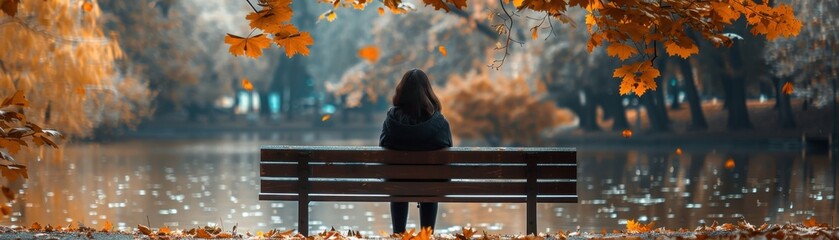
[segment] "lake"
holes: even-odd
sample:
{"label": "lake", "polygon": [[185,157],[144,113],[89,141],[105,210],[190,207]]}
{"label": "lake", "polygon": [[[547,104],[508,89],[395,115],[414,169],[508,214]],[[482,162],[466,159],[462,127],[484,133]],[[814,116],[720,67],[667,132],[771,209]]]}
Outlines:
{"label": "lake", "polygon": [[[29,225],[34,222],[63,226],[80,221],[89,226],[99,227],[107,219],[116,227],[132,227],[149,223],[154,227],[168,226],[181,229],[207,225],[222,225],[227,229],[238,223],[240,231],[266,231],[272,228],[290,229],[296,226],[297,207],[295,202],[258,201],[259,183],[258,147],[262,144],[326,145],[376,145],[377,134],[300,133],[286,134],[229,133],[201,139],[150,139],[122,140],[109,143],[75,143],[28,161],[29,179],[23,183],[11,184],[21,191],[18,200],[12,205],[13,215],[2,220],[2,224]],[[624,229],[626,220],[655,221],[656,225],[674,229],[682,227],[691,229],[704,224],[731,222],[744,219],[754,224],[798,222],[814,216],[819,222],[837,224],[837,162],[825,154],[738,149],[683,149],[681,154],[670,148],[616,149],[579,147],[578,189],[580,200],[578,204],[539,204],[539,230],[544,231],[573,230],[594,231]],[[438,212],[437,233],[457,231],[463,226],[472,226],[493,233],[517,234],[525,231],[525,204],[442,203]],[[310,220],[314,229],[354,229],[368,235],[390,230],[388,203],[315,202],[311,204]],[[418,226],[418,212],[412,203],[408,228]],[[60,158],[47,156],[61,154]]]}

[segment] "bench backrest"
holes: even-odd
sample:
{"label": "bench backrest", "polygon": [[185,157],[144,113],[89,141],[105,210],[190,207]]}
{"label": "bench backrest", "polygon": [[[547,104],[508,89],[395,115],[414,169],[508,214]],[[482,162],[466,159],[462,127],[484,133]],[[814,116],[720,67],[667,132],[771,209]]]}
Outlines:
{"label": "bench backrest", "polygon": [[300,200],[298,193],[309,193],[303,197],[310,201],[364,201],[377,202],[400,201],[465,202],[526,202],[528,195],[537,195],[537,202],[549,202],[568,203],[577,202],[576,184],[576,151],[572,148],[467,148],[457,147],[434,151],[396,151],[383,149],[379,147],[323,147],[301,146],[261,146],[261,185],[260,200]]}

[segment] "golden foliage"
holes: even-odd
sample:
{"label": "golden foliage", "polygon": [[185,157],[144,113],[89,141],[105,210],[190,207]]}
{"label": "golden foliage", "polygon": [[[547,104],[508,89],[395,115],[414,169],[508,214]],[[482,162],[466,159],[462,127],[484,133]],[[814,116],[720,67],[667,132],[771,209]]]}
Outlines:
{"label": "golden foliage", "polygon": [[639,96],[643,95],[647,89],[656,90],[657,86],[655,79],[660,76],[659,70],[654,68],[648,60],[643,62],[638,62],[622,66],[615,70],[612,77],[622,78],[619,91],[621,95],[625,95],[631,92]]}
{"label": "golden foliage", "polygon": [[[225,38],[225,43],[231,45],[230,52],[235,56],[241,56],[243,55],[254,58],[259,58],[262,54],[262,48],[267,48],[271,43],[267,37],[260,37],[264,34],[269,34],[273,35],[273,42],[278,46],[285,49],[286,54],[289,58],[296,54],[308,55],[309,51],[308,46],[313,44],[313,40],[308,32],[300,32],[294,25],[290,23],[293,13],[291,6],[291,0],[260,0],[262,9],[251,13],[246,16],[246,20],[250,21],[249,26],[253,29],[259,29],[264,32],[253,37],[247,37],[243,38],[230,34]],[[322,18],[327,18],[330,22],[336,18],[335,13],[330,10],[319,17]],[[256,38],[257,42],[252,45],[247,44],[249,38]],[[247,42],[242,45],[242,41]]]}
{"label": "golden foliage", "polygon": [[521,77],[515,78],[499,77],[492,80],[487,72],[479,74],[470,74],[464,77],[456,76],[450,77],[446,86],[438,93],[443,106],[442,112],[451,124],[452,133],[459,138],[482,139],[494,146],[517,145],[524,145],[538,143],[546,131],[562,123],[566,123],[572,121],[572,114],[560,109],[542,93],[537,92]]}
{"label": "golden foliage", "polygon": [[[656,90],[653,79],[658,77],[659,70],[651,65],[642,65],[641,63],[658,57],[657,45],[662,42],[668,55],[686,58],[699,52],[698,45],[687,35],[687,31],[696,32],[716,46],[729,46],[734,42],[722,31],[737,19],[745,17],[752,33],[756,35],[764,35],[770,40],[780,37],[791,37],[797,35],[803,24],[794,16],[792,7],[782,4],[772,7],[767,1],[743,0],[682,1],[678,0],[648,1],[626,0],[598,1],[575,0],[563,1],[541,0],[512,0],[513,6],[519,10],[526,9],[544,13],[564,21],[569,7],[578,7],[588,10],[585,21],[590,36],[587,46],[589,52],[602,45],[608,45],[607,53],[622,60],[637,58],[619,68],[644,66],[644,71],[633,72],[642,74],[622,74],[614,76],[622,78],[620,90],[622,95],[633,93],[640,96],[648,90]],[[423,0],[424,5],[429,5],[436,10],[450,11],[452,6],[461,9],[466,8],[467,0]],[[382,0],[383,5],[394,13],[401,14],[414,9],[411,4],[400,0]],[[290,7],[286,13],[286,5],[279,4],[285,8],[270,19],[274,26],[286,24],[292,13]],[[362,9],[370,1],[356,1],[350,4],[341,4],[340,0],[326,1],[336,8],[340,6]],[[301,49],[286,54],[309,52],[305,45],[293,45]],[[538,28],[534,26],[531,30],[531,37],[535,40],[538,36]],[[265,18],[257,12],[250,15],[252,20]],[[333,18],[335,13],[330,10],[320,17]],[[267,8],[260,11],[274,11],[274,4],[266,4]],[[378,11],[380,15],[384,15],[384,7],[379,7]],[[259,28],[263,23],[256,24],[252,24],[251,28]],[[506,51],[507,46],[495,47]],[[272,34],[271,29],[260,28]]]}
{"label": "golden foliage", "polygon": [[[75,136],[86,136],[97,126],[108,124],[131,123],[149,110],[141,102],[148,102],[149,91],[145,83],[117,73],[115,63],[123,54],[115,34],[105,34],[100,23],[100,13],[97,3],[81,4],[77,1],[28,1],[2,0],[5,14],[0,15],[0,36],[4,37],[0,44],[0,84],[0,95],[6,95],[19,91],[32,99],[26,120],[30,123],[45,123],[61,127],[64,133]],[[6,11],[9,4],[14,4],[14,17]],[[47,144],[51,141],[42,141]]]}

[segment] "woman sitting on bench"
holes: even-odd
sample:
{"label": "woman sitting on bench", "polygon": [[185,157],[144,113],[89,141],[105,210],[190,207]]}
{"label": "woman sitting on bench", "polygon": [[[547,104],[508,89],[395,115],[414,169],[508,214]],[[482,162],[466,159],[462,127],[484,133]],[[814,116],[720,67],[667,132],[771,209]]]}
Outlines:
{"label": "woman sitting on bench", "polygon": [[[433,91],[427,75],[419,69],[412,69],[404,74],[397,86],[392,100],[394,106],[387,112],[387,118],[384,122],[379,145],[387,149],[425,151],[447,148],[452,146],[451,132],[448,122],[441,113],[441,104]],[[390,202],[392,225],[394,233],[405,233],[408,214],[408,202]],[[425,202],[419,204],[420,212],[420,224],[422,228],[434,228],[438,206],[437,202]],[[390,181],[400,181],[397,179],[386,179]]]}

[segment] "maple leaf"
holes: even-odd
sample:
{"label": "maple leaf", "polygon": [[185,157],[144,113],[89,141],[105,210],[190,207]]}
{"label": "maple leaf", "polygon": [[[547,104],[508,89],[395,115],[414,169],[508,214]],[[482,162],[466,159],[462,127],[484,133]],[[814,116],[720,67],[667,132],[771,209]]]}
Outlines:
{"label": "maple leaf", "polygon": [[447,56],[447,50],[445,46],[444,45],[440,45],[438,48],[438,50],[444,58],[445,57]]}
{"label": "maple leaf", "polygon": [[466,8],[467,6],[467,0],[447,0],[451,3],[457,8],[462,10]]}
{"label": "maple leaf", "polygon": [[246,16],[246,19],[250,21],[249,27],[253,28],[261,29],[267,32],[272,33],[276,32],[283,22],[287,22],[291,20],[293,14],[291,8],[286,6],[287,7],[280,7],[264,9],[257,12],[251,13]]}
{"label": "maple leaf", "polygon": [[726,23],[730,23],[739,18],[740,14],[732,9],[730,4],[725,3],[721,2],[711,2],[710,4],[711,8],[716,15],[720,18],[720,20]]}
{"label": "maple leaf", "polygon": [[636,220],[628,220],[630,221],[627,221],[626,229],[627,227],[627,232],[632,233],[641,233],[650,232],[654,228],[655,222],[652,222],[646,225],[640,223],[635,221]]}
{"label": "maple leaf", "polygon": [[439,10],[442,9],[446,11],[447,12],[451,11],[450,10],[447,4],[447,3],[442,0],[424,0],[422,1],[426,4],[424,5],[431,5],[435,10]]}
{"label": "maple leaf", "polygon": [[619,59],[624,60],[632,56],[633,55],[638,53],[636,49],[633,47],[619,42],[615,42],[611,44],[610,44],[608,48],[607,49],[607,54],[610,56],[617,56]]}
{"label": "maple leaf", "polygon": [[169,226],[165,226],[161,228],[157,231],[160,234],[170,234],[171,232],[171,230],[167,227]]}
{"label": "maple leaf", "polygon": [[794,92],[794,88],[792,83],[791,82],[787,82],[782,86],[782,90],[784,94],[790,95]]}
{"label": "maple leaf", "polygon": [[686,59],[691,55],[699,53],[699,49],[693,42],[693,41],[688,38],[681,38],[678,43],[674,41],[665,41],[665,48],[667,52],[670,56],[674,56],[678,55],[684,59]]}
{"label": "maple leaf", "polygon": [[0,10],[6,14],[12,17],[15,17],[20,0],[0,0],[4,2],[0,3]]}
{"label": "maple leaf", "polygon": [[416,236],[416,240],[431,240],[431,236],[433,235],[433,228],[431,227],[426,227],[421,229],[420,233]]}
{"label": "maple leaf", "polygon": [[384,16],[385,12],[384,8],[380,7],[377,9],[379,15],[382,16]]}
{"label": "maple leaf", "polygon": [[313,40],[308,32],[302,32],[290,35],[286,37],[281,38],[277,36],[274,37],[274,42],[279,46],[285,49],[286,55],[290,58],[296,54],[300,54],[306,56],[309,54],[309,50],[308,45],[313,45]]}
{"label": "maple leaf", "polygon": [[616,69],[613,74],[613,77],[618,77],[622,78],[619,91],[621,95],[625,95],[631,92],[635,93],[638,97],[642,96],[647,89],[653,90],[657,90],[657,85],[654,79],[660,76],[659,70],[653,67],[649,61],[643,61],[630,64],[624,65]]}
{"label": "maple leaf", "polygon": [[362,48],[358,51],[358,56],[366,60],[370,63],[373,64],[377,62],[380,56],[380,51],[378,47],[374,45],[369,45]]}
{"label": "maple leaf", "polygon": [[262,49],[270,46],[270,40],[262,34],[259,34],[251,37],[245,38],[239,36],[233,35],[228,33],[224,41],[226,44],[230,44],[229,52],[235,56],[239,56],[244,55],[248,57],[255,58],[259,58],[262,54]]}

